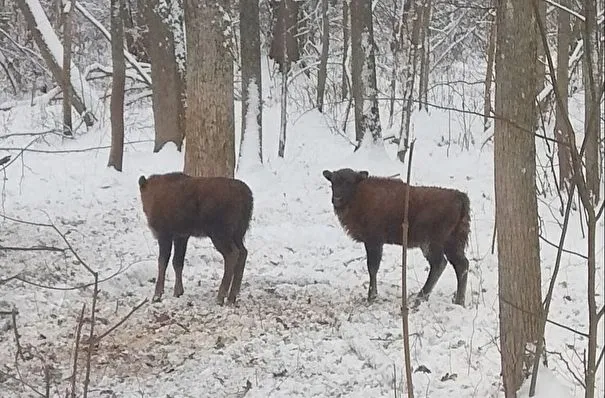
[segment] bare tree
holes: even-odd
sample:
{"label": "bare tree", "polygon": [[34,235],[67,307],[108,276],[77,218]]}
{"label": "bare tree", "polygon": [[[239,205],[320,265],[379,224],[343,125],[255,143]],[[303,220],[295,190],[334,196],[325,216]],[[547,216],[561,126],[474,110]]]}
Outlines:
{"label": "bare tree", "polygon": [[186,142],[184,172],[196,176],[216,176],[233,177],[235,164],[233,98],[234,83],[233,74],[233,60],[230,50],[232,46],[230,37],[226,35],[230,30],[230,18],[226,13],[229,8],[229,0],[186,0],[185,16],[187,40],[187,79]]}
{"label": "bare tree", "polygon": [[421,26],[421,15],[422,11],[421,0],[410,0],[410,7],[407,12],[406,23],[412,28],[407,30],[411,32],[409,39],[409,43],[407,51],[407,67],[404,76],[404,86],[402,118],[399,135],[399,142],[397,156],[400,161],[404,162],[407,151],[409,147],[410,133],[410,122],[413,109],[413,104],[414,90],[417,71],[419,51],[418,52],[420,30]]}
{"label": "bare tree", "polygon": [[[489,33],[488,37],[486,73],[484,95],[484,117],[483,122],[485,131],[490,127],[490,117],[492,112],[491,97],[493,78],[494,59],[495,53],[497,24],[493,19],[495,18],[490,18],[491,24],[488,24]],[[495,2],[495,0],[491,0],[492,6]]]}
{"label": "bare tree", "polygon": [[328,0],[321,0],[322,24],[321,45],[322,43],[318,75],[317,96],[317,107],[320,112],[323,112],[324,101],[324,97],[327,75],[327,69],[329,50],[329,20],[328,11],[329,5]]}
{"label": "bare tree", "polygon": [[151,59],[152,91],[155,137],[154,152],[159,151],[168,142],[174,142],[178,149],[181,150],[185,132],[185,100],[184,55],[179,53],[180,49],[178,41],[179,34],[182,30],[181,3],[177,0],[147,0],[139,4],[143,11],[148,29],[147,36],[147,50]]}
{"label": "bare tree", "polygon": [[[44,60],[56,80],[60,85],[64,78],[62,67],[63,52],[62,47],[56,34],[52,28],[50,23],[39,1],[40,0],[16,0],[17,5],[21,11]],[[71,78],[71,90],[73,106],[82,117],[86,125],[90,127],[94,124],[94,118],[93,113],[96,108],[96,103],[97,99],[91,87],[78,70],[72,63]]]}
{"label": "bare tree", "polygon": [[111,17],[112,71],[112,90],[110,102],[111,118],[111,148],[108,163],[108,167],[114,167],[117,171],[122,171],[124,139],[124,106],[125,84],[125,68],[124,41],[123,14],[124,0],[111,0]]}
{"label": "bare tree", "polygon": [[241,137],[238,168],[243,164],[250,163],[261,164],[263,160],[262,153],[262,88],[260,42],[259,0],[240,0],[240,37],[241,59],[242,91],[242,104]]}
{"label": "bare tree", "polygon": [[600,115],[600,102],[598,99],[603,73],[599,53],[599,35],[604,36],[597,29],[597,0],[585,0],[583,3],[583,8],[585,19],[583,32],[584,46],[584,58],[583,62],[584,68],[585,110],[585,134],[587,137],[585,157],[586,165],[586,175],[588,188],[595,199],[595,203],[599,201],[599,183],[600,179],[599,170],[599,145],[600,117],[590,117],[590,110],[596,105],[595,111]]}
{"label": "bare tree", "polygon": [[[569,12],[558,8],[557,13],[557,24],[558,28],[557,37],[557,77],[558,90],[563,96],[560,101],[561,106],[556,105],[555,128],[555,137],[558,141],[557,148],[560,190],[568,189],[572,174],[571,161],[571,153],[568,145],[570,133],[565,122],[565,118],[568,111],[569,60],[569,51],[571,39],[571,32]],[[568,6],[569,0],[560,0],[561,6]]]}
{"label": "bare tree", "polygon": [[350,9],[349,4],[350,0],[343,0],[343,45],[342,68],[342,85],[341,89],[342,99],[348,98],[349,85],[348,70],[348,56],[350,48]]}
{"label": "bare tree", "polygon": [[73,134],[72,128],[71,81],[71,55],[72,51],[71,47],[72,41],[72,22],[73,8],[71,0],[64,0],[63,5],[63,62],[62,66],[63,70],[62,88],[63,94],[63,134],[67,136],[72,136]]}
{"label": "bare tree", "polygon": [[514,398],[524,378],[523,370],[527,355],[526,350],[539,339],[540,324],[542,308],[541,297],[541,280],[536,189],[535,143],[534,138],[536,70],[536,36],[534,28],[535,20],[531,2],[524,0],[502,0],[498,3],[497,18],[497,31],[495,105],[496,118],[494,140],[495,190],[498,252],[501,362],[505,396]]}
{"label": "bare tree", "polygon": [[377,144],[382,142],[382,137],[377,96],[375,49],[371,2],[363,0],[351,0],[350,6],[351,22],[352,78],[352,90],[355,103],[355,118],[356,140],[361,147],[364,142],[368,144]]}

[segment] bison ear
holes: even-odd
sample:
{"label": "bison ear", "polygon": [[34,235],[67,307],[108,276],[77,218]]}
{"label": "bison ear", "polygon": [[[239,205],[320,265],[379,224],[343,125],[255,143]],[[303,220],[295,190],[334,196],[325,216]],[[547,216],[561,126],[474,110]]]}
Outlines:
{"label": "bison ear", "polygon": [[369,172],[367,171],[362,171],[358,172],[358,180],[361,181],[368,178],[369,176]]}
{"label": "bison ear", "polygon": [[324,170],[322,174],[323,174],[323,175],[328,181],[332,181],[332,174],[333,174],[332,172],[328,170]]}
{"label": "bison ear", "polygon": [[141,190],[145,185],[147,181],[148,180],[144,177],[146,176],[140,176],[138,180],[138,183]]}

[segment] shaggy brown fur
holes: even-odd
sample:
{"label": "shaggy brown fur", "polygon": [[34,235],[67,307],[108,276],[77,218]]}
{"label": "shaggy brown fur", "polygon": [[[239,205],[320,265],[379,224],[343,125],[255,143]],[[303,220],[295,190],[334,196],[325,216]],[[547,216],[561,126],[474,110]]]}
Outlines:
{"label": "shaggy brown fur", "polygon": [[243,243],[244,237],[248,229],[253,209],[253,194],[245,183],[236,179],[217,177],[192,177],[179,172],[160,175],[153,175],[148,178],[141,176],[138,180],[143,208],[149,227],[159,244],[158,274],[153,301],[159,301],[164,291],[165,274],[173,243],[174,247],[173,266],[176,274],[174,290],[174,297],[183,295],[182,272],[187,244],[189,237],[210,237],[214,246],[224,257],[224,273],[218,293],[217,301],[222,305],[229,290],[228,302],[234,303],[239,292],[247,255],[247,251]]}
{"label": "shaggy brown fur", "polygon": [[[350,169],[343,169],[333,172],[324,169],[323,175],[332,184],[332,201],[336,215],[347,234],[355,240],[365,244],[370,282],[368,300],[372,300],[377,296],[376,275],[381,262],[383,245],[388,244],[402,245],[404,204],[406,184],[399,179],[375,177],[369,177],[367,170],[358,172]],[[467,279],[468,261],[465,255],[465,249],[470,231],[470,201],[466,194],[457,190],[437,187],[410,186],[409,192],[408,227],[408,248],[421,248],[431,268],[425,284],[419,293],[418,297],[427,297],[440,277],[448,260],[454,266],[458,284],[454,303],[464,305]]]}

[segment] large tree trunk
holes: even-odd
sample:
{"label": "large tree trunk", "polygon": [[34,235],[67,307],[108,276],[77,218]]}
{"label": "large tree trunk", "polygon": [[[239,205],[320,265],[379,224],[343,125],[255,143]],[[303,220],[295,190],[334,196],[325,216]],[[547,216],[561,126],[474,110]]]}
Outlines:
{"label": "large tree trunk", "polygon": [[377,91],[375,57],[375,46],[373,32],[372,7],[370,1],[362,0],[351,0],[350,8],[351,20],[352,75],[352,89],[355,102],[355,117],[356,139],[361,147],[362,142],[373,144],[381,143],[382,137],[377,96]]}
{"label": "large tree trunk", "polygon": [[494,147],[496,216],[497,221],[501,358],[505,397],[514,397],[524,378],[523,370],[526,359],[526,350],[539,339],[540,322],[542,309],[541,300],[541,277],[538,232],[538,221],[535,174],[535,141],[533,131],[535,118],[536,56],[536,37],[534,29],[535,20],[531,2],[526,0],[500,0],[497,12],[497,38],[495,104],[496,114],[500,116],[495,123]]}
{"label": "large tree trunk", "polygon": [[162,1],[158,0],[149,0],[139,4],[143,9],[148,28],[147,41],[147,47],[151,60],[152,88],[153,92],[152,96],[155,132],[154,152],[158,152],[167,142],[174,142],[180,152],[185,132],[185,89],[183,76],[179,68],[175,51],[175,35],[173,29],[180,25],[180,16],[176,11],[179,7],[177,0]]}
{"label": "large tree trunk", "polygon": [[[570,17],[568,12],[557,8],[557,23],[558,27],[557,40],[557,76],[558,91],[563,95],[561,99],[562,107],[556,105],[555,128],[555,137],[558,142],[557,147],[560,190],[568,190],[572,175],[571,154],[568,144],[570,135],[565,118],[568,111],[569,60],[569,51],[571,36]],[[560,4],[564,6],[568,6],[569,0],[561,0]]]}
{"label": "large tree trunk", "polygon": [[240,0],[240,35],[242,90],[242,107],[241,136],[238,169],[253,164],[262,164],[262,87],[260,41],[259,6],[259,0]]}
{"label": "large tree trunk", "polygon": [[231,41],[225,34],[230,28],[227,24],[230,19],[223,14],[229,7],[229,0],[186,0],[185,16],[187,41],[187,91],[185,163],[184,168],[185,173],[196,176],[216,176],[233,177],[235,164],[233,98],[234,83],[233,78],[233,61],[230,51]]}
{"label": "large tree trunk", "polygon": [[124,106],[125,72],[124,39],[123,19],[123,0],[111,0],[111,10],[112,64],[112,90],[110,103],[111,117],[111,148],[108,163],[108,167],[114,167],[117,171],[122,171],[124,139]]}
{"label": "large tree trunk", "polygon": [[[16,0],[17,5],[21,11],[25,19],[40,52],[56,81],[60,86],[63,79],[62,63],[63,55],[63,50],[61,44],[44,11],[38,0]],[[70,78],[71,86],[72,102],[75,109],[82,117],[86,125],[90,127],[94,124],[94,113],[96,109],[97,98],[92,88],[72,62],[71,65]]]}

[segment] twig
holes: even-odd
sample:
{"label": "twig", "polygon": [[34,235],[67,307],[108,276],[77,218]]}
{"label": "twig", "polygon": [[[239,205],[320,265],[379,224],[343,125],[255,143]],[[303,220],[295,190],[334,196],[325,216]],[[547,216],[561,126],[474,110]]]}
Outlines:
{"label": "twig", "polygon": [[412,371],[410,350],[409,337],[408,307],[407,298],[407,257],[408,235],[408,230],[409,226],[408,222],[409,200],[409,196],[412,158],[415,140],[412,140],[409,150],[407,176],[407,180],[405,192],[404,207],[404,215],[402,229],[402,316],[402,332],[406,379],[408,398],[413,398],[414,394],[412,378]]}
{"label": "twig", "polygon": [[50,369],[48,364],[45,364],[44,366],[44,370],[45,390],[45,396],[46,398],[50,398]]}
{"label": "twig", "polygon": [[538,372],[540,363],[540,359],[544,345],[544,334],[550,306],[552,301],[552,297],[558,274],[563,251],[564,244],[567,233],[573,200],[576,186],[574,181],[572,180],[565,211],[563,226],[560,237],[553,271],[544,303],[544,308],[543,317],[539,326],[540,330],[535,352],[534,357],[531,381],[530,384],[529,396],[533,397],[535,393]]}
{"label": "twig", "polygon": [[[111,327],[103,333],[96,337],[95,341],[94,339],[94,344],[96,344],[105,337],[121,325],[135,312],[148,302],[148,298],[145,298],[141,303],[136,306],[123,318],[113,326]],[[182,327],[188,331],[188,330],[181,325],[177,323],[178,325]]]}
{"label": "twig", "polygon": [[575,380],[585,389],[585,384],[583,380],[580,377],[579,378],[571,367],[569,363],[563,356],[560,352],[552,351],[545,351],[549,354],[558,356],[561,361],[565,364],[568,370]]}
{"label": "twig", "polygon": [[0,245],[0,250],[13,251],[48,251],[59,252],[63,252],[67,249],[50,246],[41,246],[23,247],[1,246]]}
{"label": "twig", "polygon": [[15,360],[16,362],[19,357],[23,360],[25,359],[24,358],[21,345],[20,344],[18,331],[17,326],[17,322],[16,318],[17,312],[15,308],[13,308],[11,312],[13,327],[14,334],[17,351],[15,355]]}
{"label": "twig", "polygon": [[[577,256],[585,260],[589,259],[586,255],[576,252],[566,249],[562,248],[561,251],[565,253]],[[557,249],[559,249],[558,245],[550,241],[541,234],[539,234],[539,238],[544,241],[544,242]]]}
{"label": "twig", "polygon": [[70,398],[76,398],[76,388],[75,388],[77,373],[77,364],[81,331],[83,323],[86,304],[84,303],[81,311],[76,330],[75,344],[74,353],[73,367],[71,381],[71,387]]}
{"label": "twig", "polygon": [[90,327],[89,344],[87,353],[86,364],[86,373],[85,377],[84,384],[83,398],[87,398],[89,383],[90,383],[91,361],[92,352],[94,348],[95,341],[94,336],[95,316],[96,304],[98,293],[98,272],[92,272],[95,280],[92,300],[92,304],[90,322]]}
{"label": "twig", "polygon": [[[82,148],[77,149],[55,150],[29,149],[29,144],[26,148],[10,147],[0,147],[0,149],[8,151],[19,151],[24,152],[24,151],[36,153],[53,154],[78,153],[86,152],[103,149],[110,149],[111,145]],[[143,140],[137,140],[125,142],[124,145],[136,144],[140,143],[153,142],[153,140],[149,139]],[[33,144],[34,140],[30,145]]]}

